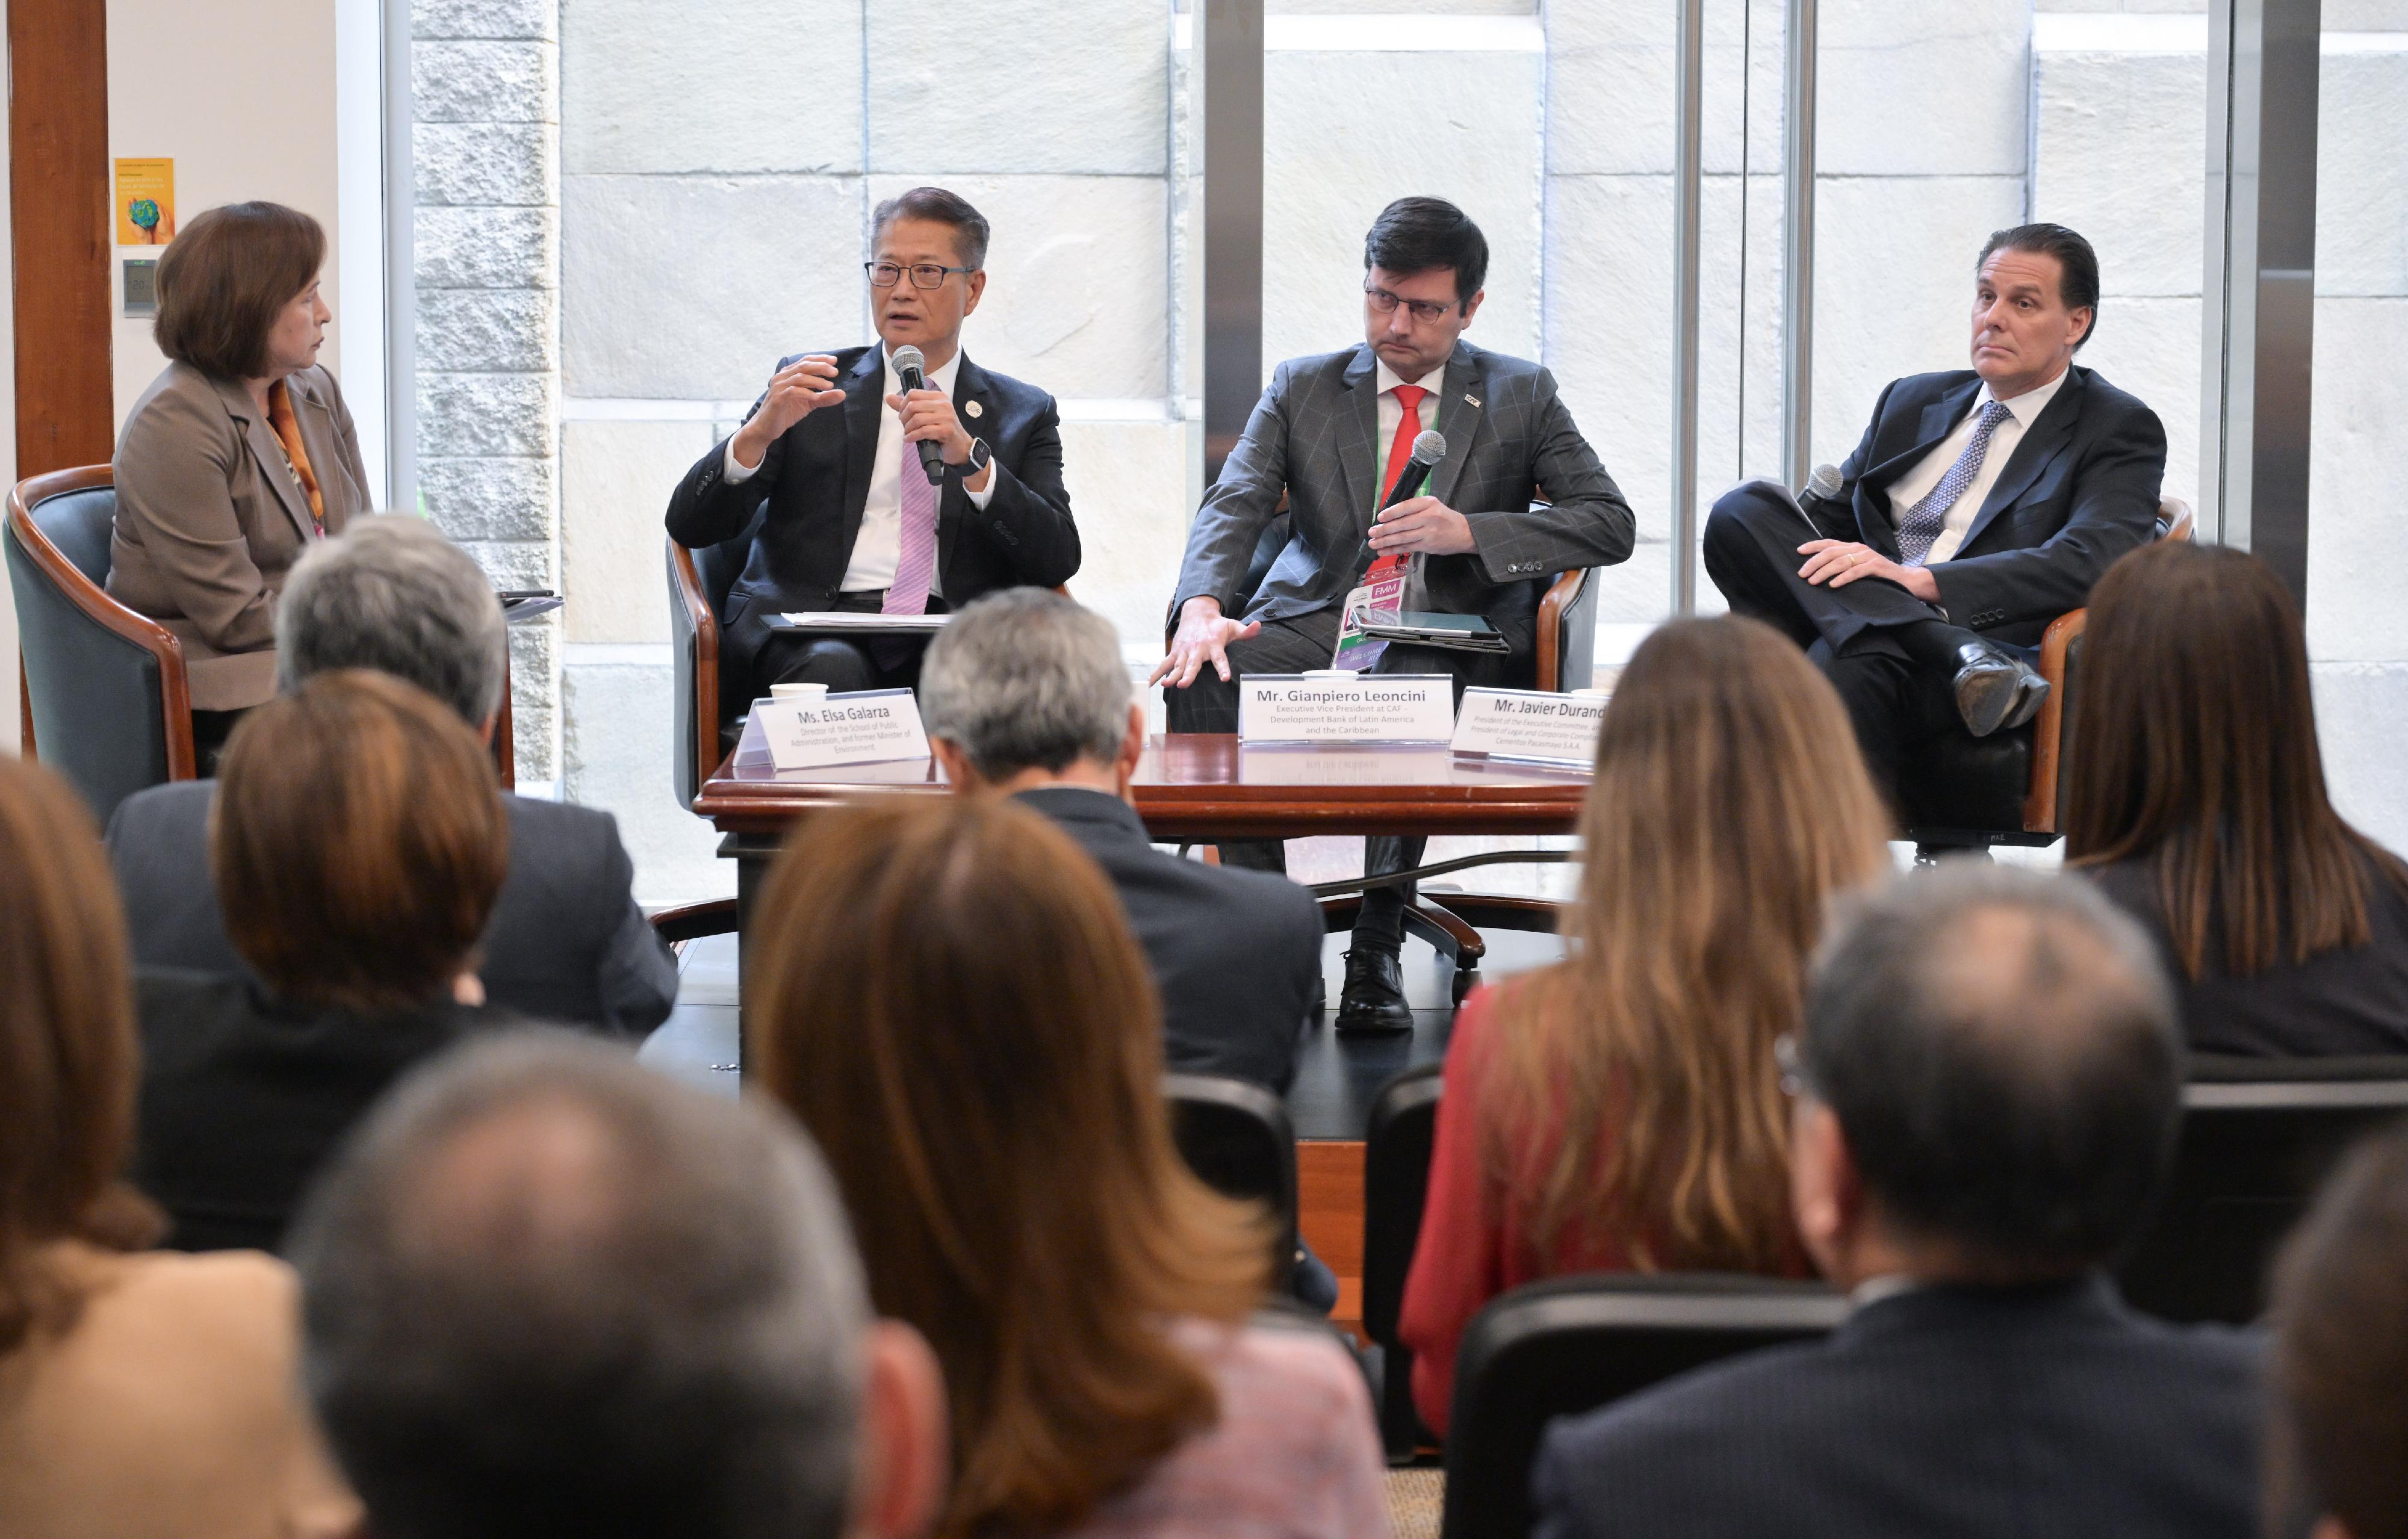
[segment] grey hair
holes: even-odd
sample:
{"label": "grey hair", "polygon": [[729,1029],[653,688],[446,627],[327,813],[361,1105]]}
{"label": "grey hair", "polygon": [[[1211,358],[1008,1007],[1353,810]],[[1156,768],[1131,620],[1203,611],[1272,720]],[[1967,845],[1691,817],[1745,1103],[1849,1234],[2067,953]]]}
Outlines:
{"label": "grey hair", "polygon": [[311,546],[294,565],[278,604],[275,622],[280,691],[290,692],[317,672],[365,667],[395,676],[434,694],[476,727],[498,710],[503,686],[508,630],[494,586],[472,558],[424,520],[403,514],[355,520],[338,534]]}
{"label": "grey hair", "polygon": [[1807,1090],[1836,1114],[1867,1190],[1905,1231],[1947,1239],[2002,1275],[2062,1275],[2099,1263],[2136,1233],[2169,1170],[2180,1117],[2181,1045],[2170,976],[2144,931],[2086,880],[1957,859],[1839,905],[1837,929],[1816,961],[1807,995],[1799,1066]]}
{"label": "grey hair", "polygon": [[1115,630],[1107,620],[1048,590],[1024,587],[989,594],[953,615],[925,653],[918,690],[926,731],[957,746],[981,776],[998,779],[1033,767],[1058,772],[1078,760],[1111,762],[1125,740],[1133,689]]}
{"label": "grey hair", "polygon": [[290,1248],[303,1282],[306,1383],[334,1451],[382,1534],[422,1539],[573,1532],[596,1539],[675,1532],[742,1539],[838,1539],[849,1524],[866,1368],[867,1290],[841,1202],[814,1147],[785,1114],[764,1100],[723,1101],[639,1066],[626,1051],[558,1033],[527,1033],[470,1046],[415,1074],[376,1111],[305,1199]]}

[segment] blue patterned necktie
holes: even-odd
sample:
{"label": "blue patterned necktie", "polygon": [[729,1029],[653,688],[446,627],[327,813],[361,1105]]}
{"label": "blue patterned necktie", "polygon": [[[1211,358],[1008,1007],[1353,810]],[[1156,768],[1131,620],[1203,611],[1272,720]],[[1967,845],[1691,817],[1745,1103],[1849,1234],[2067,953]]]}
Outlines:
{"label": "blue patterned necktie", "polygon": [[1947,514],[1973,482],[1983,467],[1994,431],[2010,414],[2008,406],[1994,400],[1984,406],[1971,441],[1935,487],[1899,519],[1896,532],[1903,565],[1922,567],[1943,528]]}

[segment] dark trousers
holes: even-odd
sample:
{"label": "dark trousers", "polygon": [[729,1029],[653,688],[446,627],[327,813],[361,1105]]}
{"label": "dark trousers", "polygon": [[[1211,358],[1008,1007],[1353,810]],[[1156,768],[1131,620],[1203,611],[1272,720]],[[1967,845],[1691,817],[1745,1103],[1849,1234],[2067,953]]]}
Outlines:
{"label": "dark trousers", "polygon": [[[1336,643],[1339,616],[1335,608],[1263,623],[1261,634],[1227,647],[1234,679],[1225,683],[1209,663],[1191,687],[1165,689],[1168,723],[1173,733],[1232,734],[1238,732],[1239,698],[1235,681],[1252,674],[1289,674],[1329,666]],[[1421,646],[1391,645],[1371,670],[1381,674],[1444,674],[1452,676],[1457,703],[1466,688],[1504,686],[1512,677],[1515,658]],[[1403,913],[1414,895],[1412,884],[1366,890],[1354,935],[1354,945],[1395,952],[1402,947]],[[1366,874],[1377,876],[1406,870],[1420,864],[1427,843],[1425,836],[1372,835],[1366,839]],[[1285,874],[1283,840],[1223,840],[1219,847],[1224,863]]]}
{"label": "dark trousers", "polygon": [[1953,669],[1930,654],[1934,636],[1943,651],[1952,633],[1939,609],[1885,579],[1869,578],[1838,589],[1808,583],[1797,574],[1807,559],[1798,547],[1822,536],[1781,489],[1754,480],[1725,493],[1709,514],[1701,543],[1704,568],[1735,612],[1764,621],[1794,638],[1833,684],[1849,714],[1874,783],[1895,798],[1903,764],[1916,744],[1938,734],[1961,728],[1952,694]]}
{"label": "dark trousers", "polygon": [[[823,684],[833,693],[899,688],[916,689],[926,638],[918,636],[855,639],[773,631],[763,642],[753,661],[754,696],[767,695],[770,685],[785,683]],[[838,593],[827,607],[835,612],[877,613],[883,606],[883,591]],[[945,605],[932,596],[928,612],[943,612]]]}

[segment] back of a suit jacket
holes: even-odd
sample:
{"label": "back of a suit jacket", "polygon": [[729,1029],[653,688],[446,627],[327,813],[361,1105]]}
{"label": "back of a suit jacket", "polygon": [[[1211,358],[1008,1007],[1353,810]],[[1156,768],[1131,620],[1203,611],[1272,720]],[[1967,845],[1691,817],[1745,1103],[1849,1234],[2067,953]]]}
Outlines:
{"label": "back of a suit jacket", "polygon": [[1808,1539],[2249,1539],[2257,1532],[2260,1348],[2253,1336],[2216,1328],[2176,1328],[2127,1311],[2102,1277],[2065,1286],[2002,1291],[1932,1288],[1867,1304],[1827,1342],[1763,1353],[1699,1372],[1589,1416],[1556,1423],[1544,1445],[1533,1482],[1541,1539],[1675,1534],[1717,1539],[1781,1534]]}
{"label": "back of a suit jacket", "polygon": [[[2016,444],[1951,559],[1928,565],[1950,621],[2010,645],[2036,646],[2050,621],[2086,604],[2090,589],[2116,559],[2155,536],[2167,451],[2164,431],[2154,410],[2085,366],[2071,365],[2061,387]],[[1841,468],[1842,486],[1838,498],[1803,505],[1828,537],[1859,541],[1895,559],[1899,550],[1889,489],[1916,467],[1974,406],[1983,381],[1970,369],[1905,377],[1885,388],[1861,442]]]}
{"label": "back of a suit jacket", "polygon": [[1164,1018],[1166,1067],[1174,1072],[1217,1074],[1248,1080],[1283,1095],[1294,1080],[1297,1045],[1320,977],[1323,931],[1319,907],[1306,890],[1278,876],[1181,860],[1154,848],[1132,808],[1101,791],[1060,786],[1023,792],[1020,797],[1058,823],[1094,858],[1112,882],[1154,975]]}
{"label": "back of a suit jacket", "polygon": [[[648,1033],[667,1017],[677,991],[676,964],[632,899],[632,863],[607,812],[511,794],[503,798],[512,829],[509,871],[485,933],[479,971],[491,1001],[530,1016],[633,1035]],[[224,975],[248,972],[226,934],[208,861],[207,827],[216,782],[193,780],[150,788],[123,802],[110,821],[108,838],[137,965]]]}

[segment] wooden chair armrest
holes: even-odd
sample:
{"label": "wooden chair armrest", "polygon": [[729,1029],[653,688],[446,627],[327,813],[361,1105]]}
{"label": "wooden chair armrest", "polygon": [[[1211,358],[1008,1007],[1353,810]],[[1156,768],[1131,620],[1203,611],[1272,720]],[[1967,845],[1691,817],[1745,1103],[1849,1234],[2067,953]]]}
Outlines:
{"label": "wooden chair armrest", "polygon": [[1536,624],[1536,688],[1551,691],[1561,688],[1561,634],[1564,615],[1577,603],[1589,577],[1588,568],[1576,568],[1558,575],[1540,602]]}
{"label": "wooden chair armrest", "polygon": [[737,899],[725,898],[659,910],[650,917],[650,922],[660,939],[671,945],[679,945],[696,938],[734,933],[738,928],[738,911]]}
{"label": "wooden chair armrest", "polygon": [[2057,792],[2071,646],[2086,629],[2086,608],[2072,610],[2054,620],[2043,634],[2039,668],[2052,688],[2034,723],[2030,778],[2024,811],[2026,832],[2052,833],[2057,831]]}
{"label": "wooden chair armrest", "polygon": [[702,585],[691,550],[671,537],[666,543],[673,585],[695,637],[694,684],[695,692],[696,783],[708,777],[722,759],[720,737],[719,620]]}

